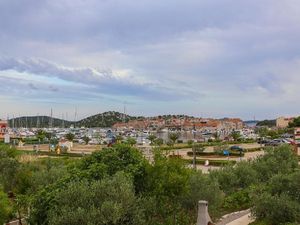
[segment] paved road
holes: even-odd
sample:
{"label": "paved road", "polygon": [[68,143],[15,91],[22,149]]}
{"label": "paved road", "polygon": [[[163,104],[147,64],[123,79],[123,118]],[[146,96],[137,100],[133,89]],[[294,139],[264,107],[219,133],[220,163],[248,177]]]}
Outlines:
{"label": "paved road", "polygon": [[227,224],[228,225],[247,225],[254,221],[253,217],[252,219],[250,213],[247,214]]}
{"label": "paved road", "polygon": [[217,225],[247,225],[252,222],[254,221],[254,219],[250,217],[250,209],[249,209],[242,211],[233,213],[223,216],[223,219],[220,221],[215,224]]}

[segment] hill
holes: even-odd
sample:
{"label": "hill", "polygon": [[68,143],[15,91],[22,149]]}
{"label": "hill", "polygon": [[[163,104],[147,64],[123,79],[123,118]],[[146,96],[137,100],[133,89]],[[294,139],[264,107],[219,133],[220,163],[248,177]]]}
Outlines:
{"label": "hill", "polygon": [[94,115],[81,120],[76,123],[78,126],[91,127],[110,127],[116,123],[119,122],[127,122],[134,119],[140,118],[142,117],[136,117],[121,113],[113,111],[109,111],[107,112],[106,112]]}
{"label": "hill", "polygon": [[24,116],[12,119],[9,120],[9,127],[21,127],[34,128],[32,127],[38,128],[47,127],[45,128],[52,127],[69,127],[74,124],[77,127],[110,127],[118,122],[123,122],[123,121],[127,122],[134,119],[142,118],[144,117],[136,117],[113,111],[106,112],[94,115],[75,122],[73,121],[69,121],[56,118],[52,118],[52,124],[51,121],[51,117],[47,116]]}
{"label": "hill", "polygon": [[12,119],[11,118],[8,122],[10,127],[25,127],[30,128],[35,127],[35,128],[54,127],[69,127],[75,122],[60,119],[56,118],[52,118],[48,116],[21,116],[23,117],[19,117]]}
{"label": "hill", "polygon": [[276,126],[276,120],[262,120],[264,121],[260,121],[255,125],[259,126],[263,126],[272,127]]}

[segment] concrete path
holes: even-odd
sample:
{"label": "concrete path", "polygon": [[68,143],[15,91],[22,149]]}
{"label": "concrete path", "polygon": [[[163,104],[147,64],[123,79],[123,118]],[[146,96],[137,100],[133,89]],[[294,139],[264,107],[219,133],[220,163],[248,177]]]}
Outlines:
{"label": "concrete path", "polygon": [[254,221],[253,217],[252,219],[250,213],[247,214],[241,217],[240,218],[233,221],[227,224],[230,225],[247,225]]}
{"label": "concrete path", "polygon": [[223,216],[221,220],[220,221],[215,224],[217,225],[247,225],[252,222],[254,221],[250,216],[250,209],[246,209],[248,210],[245,210],[233,213]]}

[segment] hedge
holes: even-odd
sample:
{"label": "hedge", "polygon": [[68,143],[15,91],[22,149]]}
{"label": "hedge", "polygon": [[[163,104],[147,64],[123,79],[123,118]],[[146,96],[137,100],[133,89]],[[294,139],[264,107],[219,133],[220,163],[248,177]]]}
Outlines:
{"label": "hedge", "polygon": [[[220,166],[233,165],[237,163],[236,161],[230,160],[207,160],[209,161],[209,165],[212,166]],[[206,160],[208,159],[196,159],[196,164],[199,165],[204,165]],[[193,164],[193,160],[191,159],[181,159],[185,162],[189,164]]]}
{"label": "hedge", "polygon": [[[196,152],[196,156],[226,156],[227,158],[227,155],[224,155],[223,152],[222,150],[222,152],[218,153],[220,152]],[[229,156],[235,156],[239,157],[241,155],[239,154],[241,153],[237,152],[230,151],[229,154]],[[188,157],[189,156],[193,156],[193,152],[192,151],[188,151],[190,152],[187,152]],[[244,156],[244,153],[242,153],[242,156]]]}
{"label": "hedge", "polygon": [[65,153],[57,154],[56,152],[42,151],[34,152],[36,151],[27,151],[17,150],[19,153],[24,154],[41,155],[53,156],[58,157],[82,157],[83,155],[79,153]]}

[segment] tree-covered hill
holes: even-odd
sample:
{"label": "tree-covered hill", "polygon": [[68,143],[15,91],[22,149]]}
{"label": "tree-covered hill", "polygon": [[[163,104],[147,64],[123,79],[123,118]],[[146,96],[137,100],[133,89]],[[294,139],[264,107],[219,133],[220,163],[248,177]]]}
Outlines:
{"label": "tree-covered hill", "polygon": [[78,126],[91,127],[110,127],[119,122],[127,122],[130,120],[136,119],[137,117],[130,116],[119,112],[111,111],[107,111],[109,112],[106,112],[94,115],[83,119],[77,122]]}

